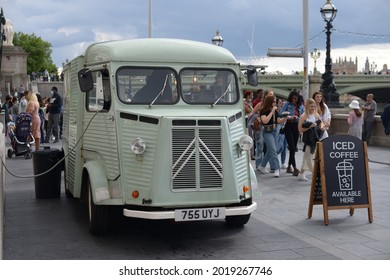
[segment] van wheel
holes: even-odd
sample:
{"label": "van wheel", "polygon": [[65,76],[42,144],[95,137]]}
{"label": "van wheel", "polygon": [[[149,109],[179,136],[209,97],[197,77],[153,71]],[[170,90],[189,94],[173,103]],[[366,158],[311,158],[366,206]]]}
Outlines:
{"label": "van wheel", "polygon": [[249,221],[251,213],[246,215],[228,216],[225,219],[226,223],[230,226],[234,226],[236,227],[245,225],[248,221]]}
{"label": "van wheel", "polygon": [[8,158],[12,158],[13,152],[13,150],[12,149],[8,149],[7,152]]}
{"label": "van wheel", "polygon": [[108,230],[108,210],[107,206],[103,205],[95,205],[93,201],[92,192],[90,182],[88,182],[88,212],[89,230],[91,234],[97,235],[106,233]]}

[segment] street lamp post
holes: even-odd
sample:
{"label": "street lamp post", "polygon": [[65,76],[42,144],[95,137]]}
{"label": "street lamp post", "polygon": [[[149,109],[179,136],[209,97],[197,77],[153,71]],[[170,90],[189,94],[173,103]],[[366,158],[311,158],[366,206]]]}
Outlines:
{"label": "street lamp post", "polygon": [[220,33],[217,29],[216,34],[212,39],[212,43],[217,46],[222,46],[224,41],[220,34]]}
{"label": "street lamp post", "polygon": [[315,75],[317,73],[316,62],[318,58],[319,58],[321,53],[319,52],[321,51],[317,51],[317,48],[314,48],[314,50],[310,52],[310,55],[311,57],[314,61],[314,65],[313,74]]}
{"label": "street lamp post", "polygon": [[331,49],[330,40],[331,30],[333,27],[332,22],[336,16],[337,10],[335,6],[328,0],[320,10],[322,16],[326,23],[326,53],[325,68],[325,72],[322,76],[323,82],[321,86],[321,90],[329,107],[340,107],[339,99],[339,95],[337,92],[336,87],[333,81],[334,77],[332,71],[332,60],[330,54]]}

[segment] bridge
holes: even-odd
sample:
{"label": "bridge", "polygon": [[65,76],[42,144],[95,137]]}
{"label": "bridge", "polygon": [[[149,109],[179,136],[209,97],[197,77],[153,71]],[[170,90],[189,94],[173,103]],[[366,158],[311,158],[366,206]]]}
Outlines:
{"label": "bridge", "polygon": [[[340,95],[340,104],[347,100],[347,96],[348,94],[356,96],[364,100],[368,93],[373,93],[376,101],[381,108],[386,103],[390,103],[390,75],[334,75],[334,81],[336,85],[337,91]],[[283,98],[287,98],[292,89],[301,89],[303,84],[303,76],[299,75],[273,75],[265,74],[259,76],[259,84],[257,88],[269,89],[273,90],[276,95]],[[309,75],[309,87],[310,95],[315,91],[319,91],[322,81],[321,75]]]}

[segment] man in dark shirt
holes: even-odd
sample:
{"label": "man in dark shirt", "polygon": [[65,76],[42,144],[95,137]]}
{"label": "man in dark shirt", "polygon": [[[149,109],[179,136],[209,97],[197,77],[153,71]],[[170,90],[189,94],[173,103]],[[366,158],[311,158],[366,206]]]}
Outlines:
{"label": "man in dark shirt", "polygon": [[55,138],[54,143],[60,142],[59,141],[59,128],[60,116],[62,109],[62,99],[60,95],[59,96],[57,87],[53,86],[51,90],[52,96],[46,109],[49,114],[48,116],[48,120],[47,131],[45,139],[45,143],[50,143],[49,141],[52,133]]}

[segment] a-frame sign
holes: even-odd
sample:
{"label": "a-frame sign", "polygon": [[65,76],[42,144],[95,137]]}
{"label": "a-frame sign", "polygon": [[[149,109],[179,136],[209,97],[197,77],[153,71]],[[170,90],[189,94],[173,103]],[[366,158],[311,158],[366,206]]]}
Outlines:
{"label": "a-frame sign", "polygon": [[367,144],[356,137],[349,135],[333,135],[317,143],[314,161],[313,172],[309,202],[308,218],[312,218],[313,205],[323,205],[324,223],[327,226],[329,222],[328,214],[328,210],[341,209],[349,209],[350,215],[354,215],[354,208],[368,208],[368,219],[370,223],[373,221],[373,216],[370,187],[370,183],[368,165]]}

